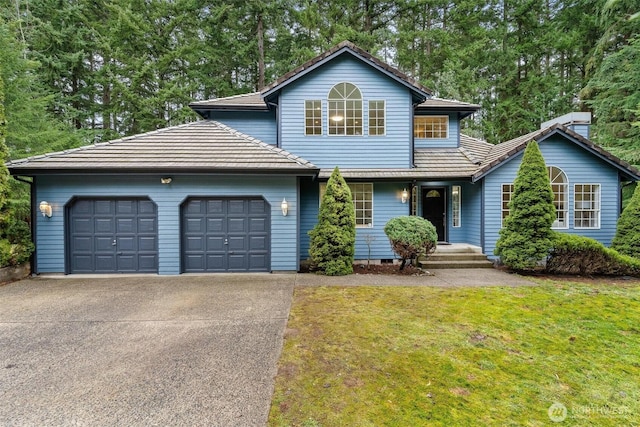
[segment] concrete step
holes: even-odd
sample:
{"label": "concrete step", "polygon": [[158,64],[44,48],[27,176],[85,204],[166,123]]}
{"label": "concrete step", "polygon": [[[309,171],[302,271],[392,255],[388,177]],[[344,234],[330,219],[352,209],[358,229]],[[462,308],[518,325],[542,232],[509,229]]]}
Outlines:
{"label": "concrete step", "polygon": [[481,268],[493,268],[493,263],[485,258],[485,260],[454,261],[433,261],[429,260],[425,261],[420,261],[420,267],[427,270],[442,269],[458,269]]}
{"label": "concrete step", "polygon": [[441,253],[436,251],[428,257],[428,261],[486,261],[487,257],[485,254],[468,252],[469,253]]}

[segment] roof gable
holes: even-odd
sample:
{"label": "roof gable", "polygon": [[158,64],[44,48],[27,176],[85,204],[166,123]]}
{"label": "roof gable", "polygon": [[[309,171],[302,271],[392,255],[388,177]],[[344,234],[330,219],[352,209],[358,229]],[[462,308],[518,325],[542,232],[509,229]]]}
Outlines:
{"label": "roof gable", "polygon": [[640,173],[636,168],[597,145],[588,139],[560,124],[555,124],[548,127],[493,146],[486,156],[473,176],[472,180],[477,181],[514,158],[525,149],[528,143],[534,140],[539,143],[554,135],[559,135],[568,141],[575,144],[601,159],[632,180],[640,180]]}
{"label": "roof gable", "polygon": [[204,120],[172,127],[94,145],[9,162],[7,166],[13,175],[34,175],[52,173],[107,173],[124,172],[147,173],[233,173],[252,174],[275,173],[315,175],[318,169],[311,163],[286,151],[258,140],[228,127],[216,121]]}
{"label": "roof gable", "polygon": [[348,54],[370,66],[408,88],[416,101],[423,102],[431,96],[432,91],[390,65],[386,64],[367,52],[359,48],[349,41],[344,41],[282,76],[274,82],[267,86],[261,90],[262,96],[265,100],[273,99],[280,90],[287,85],[295,81],[341,55]]}

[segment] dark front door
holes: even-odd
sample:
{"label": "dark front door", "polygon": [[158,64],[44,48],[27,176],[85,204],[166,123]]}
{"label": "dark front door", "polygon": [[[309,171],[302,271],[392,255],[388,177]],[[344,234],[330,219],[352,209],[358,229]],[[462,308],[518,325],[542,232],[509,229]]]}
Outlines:
{"label": "dark front door", "polygon": [[446,189],[443,187],[426,187],[422,189],[422,205],[423,217],[431,222],[435,226],[438,236],[438,241],[446,241]]}
{"label": "dark front door", "polygon": [[75,200],[67,207],[68,223],[68,273],[158,273],[157,211],[156,205],[150,199],[126,198],[80,198]]}
{"label": "dark front door", "polygon": [[260,271],[265,272],[270,270],[270,206],[263,198],[190,198],[182,206],[182,246],[182,272],[225,272]]}

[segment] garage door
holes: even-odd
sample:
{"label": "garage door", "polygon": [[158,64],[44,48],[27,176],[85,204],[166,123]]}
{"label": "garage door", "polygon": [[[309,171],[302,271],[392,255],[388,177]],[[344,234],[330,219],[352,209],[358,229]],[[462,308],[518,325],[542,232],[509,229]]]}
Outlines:
{"label": "garage door", "polygon": [[157,210],[156,206],[151,200],[138,198],[110,199],[77,199],[67,208],[69,241],[68,269],[69,273],[158,273]]}
{"label": "garage door", "polygon": [[270,270],[270,206],[263,198],[190,198],[181,206],[182,238],[181,246],[183,272],[262,272]]}

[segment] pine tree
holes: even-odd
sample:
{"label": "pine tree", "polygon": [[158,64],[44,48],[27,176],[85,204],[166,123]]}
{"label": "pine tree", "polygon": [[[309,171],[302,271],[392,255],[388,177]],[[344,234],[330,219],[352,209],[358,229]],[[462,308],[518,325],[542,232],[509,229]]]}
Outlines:
{"label": "pine tree", "polygon": [[0,71],[0,215],[2,215],[3,208],[6,205],[9,191],[9,174],[5,162],[8,157],[8,151],[5,144],[6,126],[6,121],[4,103],[4,82]]}
{"label": "pine tree", "polygon": [[508,267],[515,270],[524,270],[533,268],[547,256],[552,246],[552,238],[553,234],[551,227],[555,219],[554,195],[550,183],[549,176],[544,159],[536,142],[532,140],[526,147],[514,184],[514,192],[509,205],[509,215],[505,220],[504,226],[500,231],[500,236],[496,244],[495,254],[500,256],[503,263]]}
{"label": "pine tree", "polygon": [[612,242],[612,248],[623,254],[635,257],[640,259],[640,186],[638,184],[631,199],[618,220],[616,233]]}
{"label": "pine tree", "polygon": [[355,212],[351,192],[347,184],[336,167],[327,183],[326,190],[322,198],[317,224],[309,233],[311,239],[309,252],[312,262],[327,275],[345,275],[353,273],[353,264],[355,249]]}

